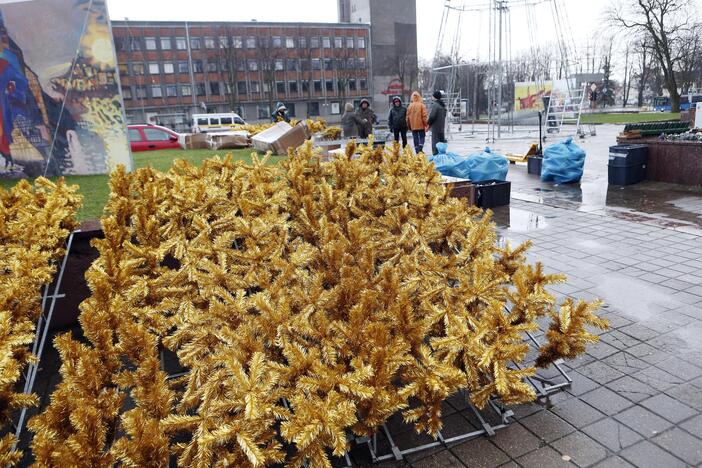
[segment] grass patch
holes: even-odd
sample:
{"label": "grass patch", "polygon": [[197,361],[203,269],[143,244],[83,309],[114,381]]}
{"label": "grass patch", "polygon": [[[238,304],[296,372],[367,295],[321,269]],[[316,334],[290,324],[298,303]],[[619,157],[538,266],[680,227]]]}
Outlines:
{"label": "grass patch", "polygon": [[[209,150],[165,150],[133,153],[135,168],[150,167],[162,171],[168,171],[175,159],[183,159],[192,164],[198,165],[205,159],[218,155],[231,154],[235,160],[241,160],[251,163],[251,154],[254,150],[246,147],[246,149],[228,150],[217,151]],[[79,221],[101,218],[103,209],[109,198],[109,175],[90,175],[88,176],[65,176],[67,183],[79,185],[79,191],[83,196],[83,205],[78,214]],[[0,188],[9,189],[19,181],[15,179],[0,179]],[[279,156],[272,156],[269,160],[269,164],[276,164],[283,158]]]}
{"label": "grass patch", "polygon": [[651,122],[671,120],[680,120],[680,113],[652,112],[650,113],[615,113],[607,114],[603,113],[587,114],[582,114],[581,119],[581,123],[590,124],[623,124],[634,123]]}

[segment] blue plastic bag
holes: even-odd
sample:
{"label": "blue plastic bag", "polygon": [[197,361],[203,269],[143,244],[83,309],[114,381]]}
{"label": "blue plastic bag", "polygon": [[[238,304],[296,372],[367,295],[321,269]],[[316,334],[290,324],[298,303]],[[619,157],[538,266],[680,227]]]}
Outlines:
{"label": "blue plastic bag", "polygon": [[472,181],[495,180],[506,180],[509,166],[509,162],[505,156],[495,153],[487,146],[484,151],[480,153],[475,153],[468,156],[468,162],[470,169],[470,178]]}
{"label": "blue plastic bag", "polygon": [[440,152],[436,155],[428,156],[429,161],[434,163],[438,172],[445,176],[455,177],[465,179],[470,179],[470,168],[466,158],[454,153],[447,152],[448,145],[445,143],[437,143],[437,150]]}
{"label": "blue plastic bag", "polygon": [[557,184],[573,183],[578,182],[582,178],[584,165],[586,154],[584,150],[575,144],[571,137],[561,142],[551,145],[544,150],[542,165],[541,180],[545,182],[551,181]]}

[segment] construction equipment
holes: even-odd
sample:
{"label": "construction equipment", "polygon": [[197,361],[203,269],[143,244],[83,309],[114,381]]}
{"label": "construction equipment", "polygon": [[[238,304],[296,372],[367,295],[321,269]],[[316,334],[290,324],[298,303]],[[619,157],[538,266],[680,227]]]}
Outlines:
{"label": "construction equipment", "polygon": [[569,82],[566,89],[562,92],[558,92],[554,89],[551,94],[548,104],[545,123],[547,134],[554,133],[558,134],[563,133],[563,125],[575,125],[575,134],[584,137],[584,133],[581,127],[581,119],[583,107],[586,100],[587,92],[586,85],[579,89],[572,89]]}
{"label": "construction equipment", "polygon": [[506,157],[510,162],[510,164],[514,164],[518,162],[522,162],[526,163],[529,156],[533,156],[539,153],[539,143],[532,143],[528,151],[524,154],[507,153]]}

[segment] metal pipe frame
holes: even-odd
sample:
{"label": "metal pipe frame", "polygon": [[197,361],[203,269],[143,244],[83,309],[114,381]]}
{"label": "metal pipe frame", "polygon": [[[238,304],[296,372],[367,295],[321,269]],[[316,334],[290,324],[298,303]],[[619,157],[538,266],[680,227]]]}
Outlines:
{"label": "metal pipe frame", "polygon": [[[35,338],[32,347],[32,353],[36,358],[36,362],[30,363],[23,375],[25,380],[23,390],[24,395],[32,393],[49,330],[57,299],[65,298],[65,294],[59,293],[68,259],[72,246],[74,235],[81,231],[77,230],[71,232],[66,242],[66,249],[58,270],[53,290],[51,292],[51,284],[45,284],[41,305],[41,310],[35,330]],[[12,449],[16,449],[23,431],[28,409],[25,406],[20,413],[18,421],[15,425],[15,442]],[[49,304],[48,312],[46,312],[47,301]]]}

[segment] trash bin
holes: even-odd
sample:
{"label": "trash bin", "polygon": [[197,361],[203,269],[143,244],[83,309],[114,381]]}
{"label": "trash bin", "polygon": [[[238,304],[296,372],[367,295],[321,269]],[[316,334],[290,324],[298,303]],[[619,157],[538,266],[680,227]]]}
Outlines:
{"label": "trash bin", "polygon": [[474,182],[476,197],[476,205],[481,208],[485,209],[508,205],[510,204],[511,188],[511,182],[499,180],[486,180]]}
{"label": "trash bin", "polygon": [[540,176],[542,167],[543,157],[541,156],[529,156],[527,159],[528,170],[528,174],[536,175]]}
{"label": "trash bin", "polygon": [[610,185],[629,185],[638,183],[646,179],[646,172],[648,149],[648,145],[619,145],[610,147],[608,169],[608,181]]}

